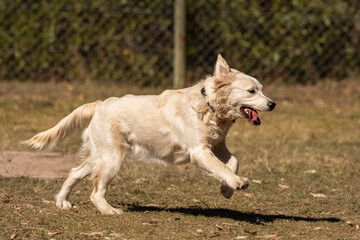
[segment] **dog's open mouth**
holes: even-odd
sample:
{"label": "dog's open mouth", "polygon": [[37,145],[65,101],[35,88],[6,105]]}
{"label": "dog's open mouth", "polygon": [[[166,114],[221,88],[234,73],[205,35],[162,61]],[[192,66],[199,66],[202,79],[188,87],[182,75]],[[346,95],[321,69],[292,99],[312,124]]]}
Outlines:
{"label": "dog's open mouth", "polygon": [[261,123],[260,119],[256,110],[252,108],[246,106],[242,106],[241,108],[240,106],[240,113],[244,118],[248,120],[248,122],[254,125],[260,125]]}

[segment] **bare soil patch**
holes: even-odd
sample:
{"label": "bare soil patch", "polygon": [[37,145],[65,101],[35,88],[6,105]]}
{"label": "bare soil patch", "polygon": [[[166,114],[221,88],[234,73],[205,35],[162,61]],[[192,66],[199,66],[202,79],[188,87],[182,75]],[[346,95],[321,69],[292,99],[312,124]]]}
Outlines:
{"label": "bare soil patch", "polygon": [[80,160],[74,155],[57,153],[55,152],[41,152],[19,151],[4,151],[0,153],[0,161],[1,165],[0,170],[0,175],[7,177],[15,177],[24,176],[34,178],[47,179],[51,179],[62,178],[66,177],[70,169],[75,166],[79,164]]}

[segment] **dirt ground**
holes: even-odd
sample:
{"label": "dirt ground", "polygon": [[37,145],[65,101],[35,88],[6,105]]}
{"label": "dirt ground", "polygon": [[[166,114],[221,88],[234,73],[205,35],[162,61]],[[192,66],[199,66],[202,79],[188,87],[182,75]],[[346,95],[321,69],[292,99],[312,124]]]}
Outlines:
{"label": "dirt ground", "polygon": [[0,163],[2,167],[0,169],[0,175],[6,177],[15,177],[24,176],[33,178],[46,179],[51,179],[62,178],[66,177],[70,169],[78,165],[80,160],[74,155],[67,154],[65,155],[60,153],[52,152],[11,151],[4,151],[0,153]]}
{"label": "dirt ground", "polygon": [[74,207],[68,211],[61,211],[54,205],[54,195],[61,187],[64,178],[72,167],[79,165],[81,160],[75,156],[81,144],[81,132],[77,132],[55,147],[54,152],[34,151],[19,143],[51,127],[81,104],[113,96],[122,96],[128,93],[137,94],[157,94],[161,90],[92,83],[39,83],[0,82],[0,239],[225,239],[360,239],[360,187],[359,183],[360,157],[360,88],[359,79],[339,82],[330,81],[308,86],[286,86],[266,85],[266,93],[279,104],[272,113],[261,113],[262,125],[256,128],[243,121],[237,121],[228,134],[227,143],[230,150],[239,160],[239,175],[248,177],[251,182],[247,191],[237,191],[231,199],[225,199],[220,193],[219,182],[205,174],[192,164],[170,167],[143,164],[125,160],[118,175],[110,185],[107,200],[113,206],[124,210],[124,214],[117,216],[101,215],[89,198],[93,187],[91,181],[86,179],[75,186],[69,199]]}

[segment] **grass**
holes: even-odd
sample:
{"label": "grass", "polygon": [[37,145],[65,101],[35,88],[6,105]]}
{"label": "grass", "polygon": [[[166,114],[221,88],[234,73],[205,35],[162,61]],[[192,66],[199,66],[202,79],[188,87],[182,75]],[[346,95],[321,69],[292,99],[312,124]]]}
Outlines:
{"label": "grass", "polygon": [[[360,190],[359,183],[360,161],[360,87],[355,79],[338,83],[329,81],[312,86],[265,86],[265,91],[278,105],[274,112],[260,114],[262,126],[254,127],[239,119],[230,131],[227,141],[230,150],[240,161],[239,175],[249,177],[251,184],[249,190],[238,192],[228,201],[219,194],[219,183],[208,176],[192,165],[165,167],[126,162],[111,186],[107,200],[114,206],[123,208],[126,212],[120,216],[101,216],[90,201],[91,183],[85,180],[76,187],[70,199],[76,206],[70,211],[60,211],[53,205],[53,196],[60,188],[63,180],[40,180],[23,177],[15,178],[0,178],[0,238],[40,239],[44,238],[65,239],[179,239],[260,239],[360,239]],[[45,83],[41,84],[27,83],[11,83],[1,82],[0,87],[0,150],[26,150],[19,142],[37,133],[52,126],[72,110],[83,103],[114,96],[121,96],[127,93],[144,94],[157,94],[163,89],[138,89],[133,87],[88,83]],[[75,134],[57,147],[56,152],[75,153],[80,145],[80,134]]]}

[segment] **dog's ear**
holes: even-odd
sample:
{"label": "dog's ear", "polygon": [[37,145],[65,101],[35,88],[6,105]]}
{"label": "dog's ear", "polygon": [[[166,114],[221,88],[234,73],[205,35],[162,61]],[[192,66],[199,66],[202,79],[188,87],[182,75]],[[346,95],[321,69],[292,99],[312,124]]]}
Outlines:
{"label": "dog's ear", "polygon": [[231,84],[231,79],[228,73],[229,73],[230,69],[224,58],[219,54],[218,55],[217,61],[216,63],[214,72],[215,80],[215,89],[219,89],[223,87],[224,86]]}
{"label": "dog's ear", "polygon": [[220,55],[222,54],[218,54],[217,61],[215,66],[214,75],[217,78],[225,78],[230,69],[224,58]]}
{"label": "dog's ear", "polygon": [[230,71],[234,73],[240,73],[240,71],[236,69],[232,68],[230,68]]}

